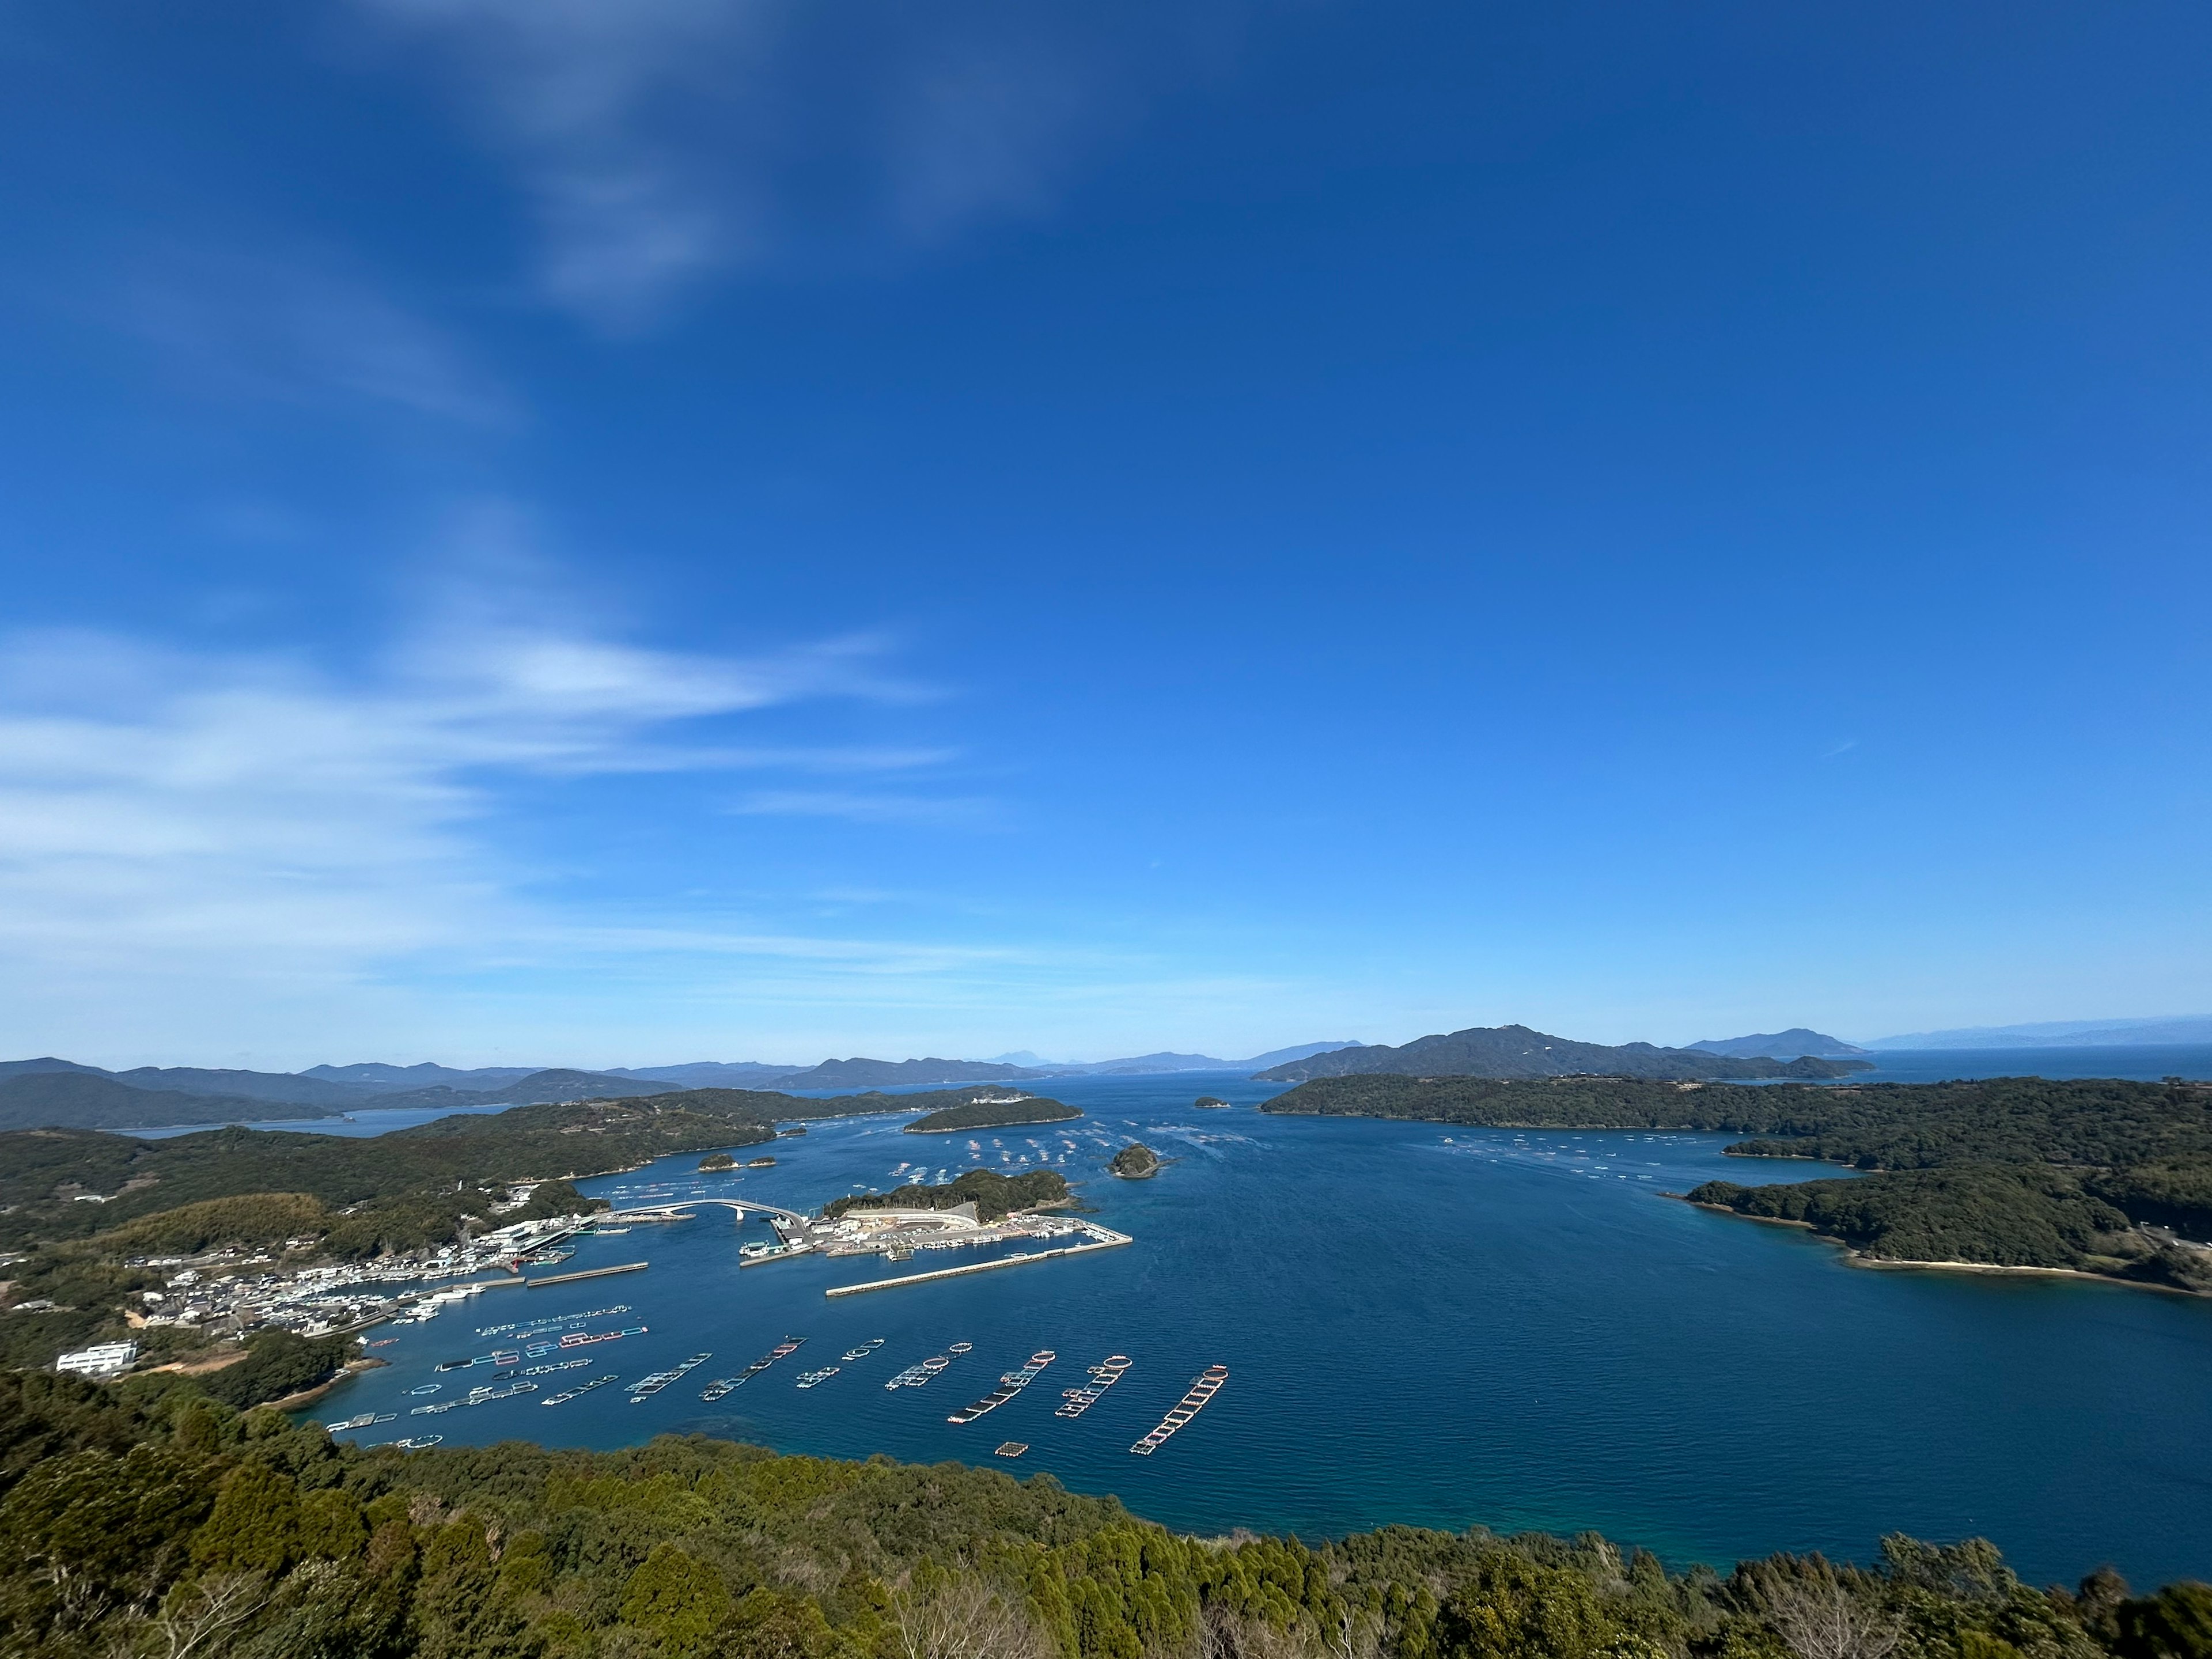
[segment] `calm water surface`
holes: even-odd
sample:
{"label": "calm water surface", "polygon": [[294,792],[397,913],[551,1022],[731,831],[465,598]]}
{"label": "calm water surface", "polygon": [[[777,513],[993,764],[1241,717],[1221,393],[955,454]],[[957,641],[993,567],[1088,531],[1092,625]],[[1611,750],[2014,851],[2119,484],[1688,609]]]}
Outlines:
{"label": "calm water surface", "polygon": [[[649,1272],[544,1291],[495,1290],[375,1351],[393,1364],[348,1385],[319,1408],[326,1419],[413,1406],[436,1360],[489,1351],[476,1328],[627,1303],[650,1334],[589,1349],[597,1364],[561,1381],[616,1371],[625,1381],[705,1349],[714,1360],[650,1402],[632,1406],[618,1384],[551,1409],[527,1396],[363,1431],[364,1441],[435,1431],[451,1445],[517,1438],[608,1449],[672,1431],[731,1435],[796,1453],[987,1462],[1002,1440],[1030,1443],[1018,1463],[1177,1528],[1212,1532],[1240,1525],[1320,1536],[1386,1523],[1600,1530],[1684,1564],[1794,1549],[1866,1558],[1883,1532],[1991,1536],[2033,1580],[2070,1579],[2108,1559],[2141,1583],[2212,1573],[2212,1303],[2078,1281],[1857,1269],[1808,1235],[1695,1210],[1662,1194],[1744,1170],[1717,1135],[1474,1131],[1378,1121],[1269,1117],[1249,1109],[1268,1085],[1188,1076],[1055,1082],[1089,1116],[1073,1126],[944,1138],[904,1135],[896,1117],[844,1120],[775,1145],[775,1169],[701,1177],[693,1155],[583,1186],[617,1200],[719,1192],[808,1208],[841,1194],[968,1165],[1060,1168],[1131,1248],[833,1301],[824,1287],[973,1258],[927,1252],[907,1265],[807,1258],[738,1270],[739,1231],[720,1214],[584,1242],[570,1268],[649,1258]],[[1232,1370],[1215,1403],[1150,1460],[1127,1452],[1206,1364]],[[1040,1346],[1060,1356],[1029,1392],[973,1426],[944,1419]],[[1052,1414],[1086,1366],[1117,1350],[1136,1360],[1124,1381],[1079,1420]],[[696,1394],[789,1334],[810,1339],[799,1353],[710,1407]],[[1132,1135],[1178,1160],[1150,1182],[1115,1182],[1100,1166]],[[885,1391],[891,1372],[964,1339],[975,1349],[924,1389]],[[811,1391],[794,1389],[796,1373],[875,1335],[886,1346]],[[1232,1111],[1191,1109],[1200,1087],[1240,1103]],[[1833,1172],[1786,1164],[1759,1171],[1770,1179]],[[448,1374],[447,1398],[484,1372]]]}

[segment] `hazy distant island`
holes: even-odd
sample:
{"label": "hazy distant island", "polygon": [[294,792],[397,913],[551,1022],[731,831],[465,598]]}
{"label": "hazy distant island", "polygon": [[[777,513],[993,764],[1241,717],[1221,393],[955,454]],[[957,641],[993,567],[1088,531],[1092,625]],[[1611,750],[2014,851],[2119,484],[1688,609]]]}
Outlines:
{"label": "hazy distant island", "polygon": [[1132,1142],[1119,1151],[1107,1165],[1109,1174],[1126,1179],[1148,1179],[1157,1175],[1164,1162],[1151,1148],[1139,1142]]}
{"label": "hazy distant island", "polygon": [[948,1108],[934,1111],[905,1126],[906,1133],[939,1133],[1051,1123],[1075,1120],[1084,1115],[1079,1109],[1045,1097],[982,1095]]}
{"label": "hazy distant island", "polygon": [[1844,1164],[1866,1172],[1852,1178],[1767,1187],[1712,1181],[1686,1195],[1692,1201],[1753,1218],[1801,1223],[1846,1245],[1869,1263],[1962,1265],[2071,1271],[2209,1294],[2212,1285],[2212,1084],[2020,1078],[1924,1085],[1730,1087],[1619,1078],[1503,1079],[1373,1075],[1314,1080],[1264,1103],[1263,1112],[1396,1118],[1502,1128],[1692,1130],[1747,1134],[1726,1151],[1741,1158],[1803,1158]]}
{"label": "hazy distant island", "polygon": [[1688,1048],[1732,1057],[1790,1059],[1808,1055],[1828,1057],[1856,1057],[1868,1055],[1869,1050],[1801,1026],[1778,1033],[1762,1033],[1727,1039],[1705,1039],[1686,1045]]}
{"label": "hazy distant island", "polygon": [[1664,1048],[1641,1042],[1614,1046],[1575,1042],[1516,1024],[1493,1028],[1475,1028],[1421,1038],[1401,1046],[1367,1045],[1336,1049],[1256,1073],[1260,1080],[1297,1082],[1327,1077],[1377,1074],[1525,1078],[1584,1074],[1681,1080],[1833,1079],[1874,1068],[1871,1062],[1854,1058],[1832,1059],[1807,1054],[1789,1060],[1713,1052],[1711,1048]]}

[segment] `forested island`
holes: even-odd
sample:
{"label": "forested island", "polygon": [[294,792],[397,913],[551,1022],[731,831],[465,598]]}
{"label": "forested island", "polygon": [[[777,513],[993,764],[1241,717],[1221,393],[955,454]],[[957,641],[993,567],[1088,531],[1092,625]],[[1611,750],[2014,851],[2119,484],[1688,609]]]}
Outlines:
{"label": "forested island", "polygon": [[2212,1588],[2187,1582],[2140,1598],[2107,1571],[2069,1590],[2024,1586],[1986,1542],[1937,1547],[1893,1535],[1868,1568],[1787,1555],[1672,1574],[1652,1554],[1601,1538],[1387,1528],[1314,1547],[1285,1537],[1182,1537],[1042,1476],[1021,1482],[1000,1471],[782,1456],[722,1440],[667,1437],[617,1452],[553,1451],[520,1443],[416,1453],[355,1449],[265,1407],[240,1415],[174,1376],[112,1385],[16,1372],[0,1380],[0,1651],[27,1659],[2200,1659],[2212,1649]]}
{"label": "forested island", "polygon": [[992,1222],[1016,1211],[1035,1209],[1066,1203],[1070,1196],[1067,1182],[1057,1171],[1036,1169],[1011,1177],[987,1169],[975,1169],[942,1184],[913,1183],[879,1194],[854,1194],[830,1200],[823,1209],[823,1218],[833,1220],[854,1208],[951,1209],[964,1203],[975,1203],[979,1220]]}
{"label": "forested island", "polygon": [[936,1110],[905,1126],[905,1133],[935,1133],[1016,1127],[1066,1121],[1081,1118],[1081,1109],[1042,1096],[1007,1099],[987,1096]]}
{"label": "forested island", "polygon": [[1719,1131],[1751,1136],[1726,1149],[1735,1157],[1820,1158],[1868,1172],[1850,1179],[1760,1186],[1713,1181],[1687,1194],[1692,1201],[1756,1218],[1797,1222],[1849,1245],[1867,1260],[2065,1270],[2212,1293],[2212,1084],[2021,1078],[1922,1085],[1729,1086],[1589,1077],[1533,1080],[1363,1076],[1310,1081],[1264,1104],[1263,1111],[1398,1118],[1492,1127]]}

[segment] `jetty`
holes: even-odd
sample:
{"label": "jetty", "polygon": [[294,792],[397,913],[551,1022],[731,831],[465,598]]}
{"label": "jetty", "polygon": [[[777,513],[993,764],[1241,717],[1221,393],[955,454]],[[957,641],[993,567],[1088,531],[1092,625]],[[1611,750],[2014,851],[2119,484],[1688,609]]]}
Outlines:
{"label": "jetty", "polygon": [[1021,1252],[995,1260],[827,1288],[824,1297],[836,1297],[944,1279],[1116,1248],[1133,1243],[1133,1237],[1094,1224],[1087,1224],[1084,1229],[1091,1242],[1037,1251]]}
{"label": "jetty", "polygon": [[528,1288],[534,1289],[644,1270],[649,1267],[649,1262],[642,1261],[535,1278],[523,1281]]}

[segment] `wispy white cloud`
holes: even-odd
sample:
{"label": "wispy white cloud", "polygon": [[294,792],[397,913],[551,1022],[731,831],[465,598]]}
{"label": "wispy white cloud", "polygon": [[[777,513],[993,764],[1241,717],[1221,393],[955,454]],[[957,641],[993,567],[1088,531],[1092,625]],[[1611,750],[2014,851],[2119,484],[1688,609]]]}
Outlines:
{"label": "wispy white cloud", "polygon": [[1242,0],[1097,12],[1048,5],[1011,7],[973,0],[920,12],[881,3],[828,10],[782,0],[356,0],[356,7],[409,42],[426,44],[471,124],[520,173],[544,240],[539,281],[551,301],[616,329],[649,322],[674,292],[706,274],[781,257],[794,245],[939,240],[982,216],[1042,205],[1085,140],[1154,82],[1220,48],[1221,21],[1239,12]]}
{"label": "wispy white cloud", "polygon": [[392,296],[383,285],[338,260],[296,248],[252,252],[170,241],[149,242],[116,254],[112,264],[122,274],[74,296],[163,349],[199,385],[226,393],[318,409],[355,404],[471,425],[503,426],[517,417],[516,404],[488,370],[451,334]]}
{"label": "wispy white cloud", "polygon": [[[839,640],[746,658],[670,650],[608,636],[550,616],[541,597],[507,606],[481,593],[409,634],[367,672],[343,676],[289,654],[208,656],[106,634],[47,632],[0,637],[0,1001],[27,1024],[0,1017],[0,1032],[36,1042],[36,1010],[64,1005],[119,1007],[126,1022],[149,1014],[127,984],[169,1007],[227,999],[239,1006],[372,982],[400,963],[436,960],[447,972],[527,958],[557,968],[607,951],[672,950],[921,968],[912,950],[712,927],[616,930],[530,896],[533,870],[498,847],[490,830],[511,781],[780,765],[781,749],[686,738],[722,732],[731,720],[816,698],[910,696],[915,690],[886,672],[882,645]],[[865,746],[793,750],[801,771],[912,774],[928,750]]]}

